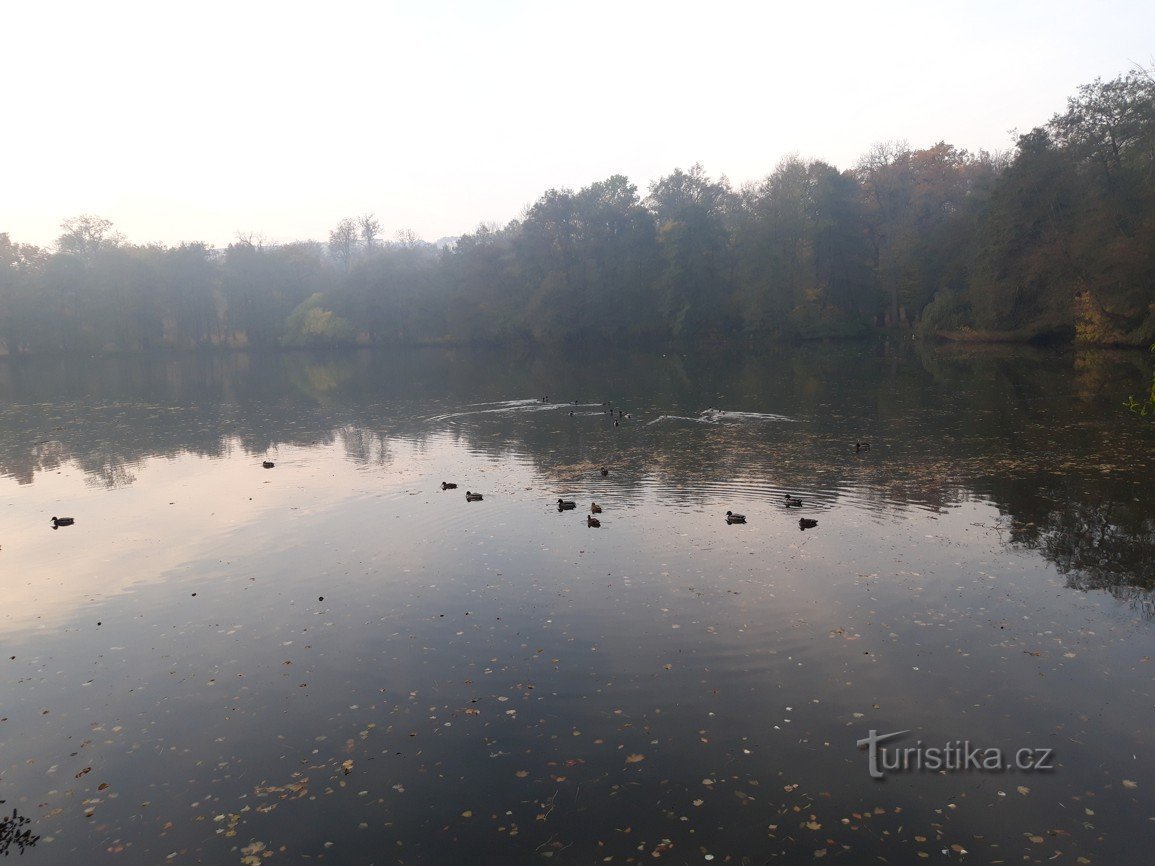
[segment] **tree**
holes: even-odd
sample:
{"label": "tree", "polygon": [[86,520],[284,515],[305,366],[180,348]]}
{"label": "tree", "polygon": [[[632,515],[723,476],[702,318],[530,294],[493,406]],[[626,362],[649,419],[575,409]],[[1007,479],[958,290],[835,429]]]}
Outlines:
{"label": "tree", "polygon": [[[1153,372],[1151,386],[1148,394],[1146,400],[1136,400],[1134,396],[1130,396],[1124,405],[1132,412],[1142,417],[1146,417],[1149,414],[1155,413],[1155,374]],[[1155,343],[1150,348],[1151,353],[1155,353]]]}
{"label": "tree", "polygon": [[296,347],[327,347],[350,343],[354,336],[354,329],[348,321],[336,315],[330,310],[324,308],[324,295],[316,292],[297,306],[287,319],[282,343],[287,346]]}
{"label": "tree", "polygon": [[372,213],[367,213],[357,217],[357,226],[360,240],[363,245],[366,252],[372,252],[376,245],[381,233],[381,227],[379,222]]}
{"label": "tree", "polygon": [[351,218],[343,218],[329,234],[328,248],[330,253],[346,272],[349,270],[358,244],[359,230],[356,221]]}
{"label": "tree", "polygon": [[76,255],[87,263],[91,263],[99,253],[119,246],[123,241],[123,236],[113,230],[113,224],[110,220],[86,214],[64,220],[61,224],[63,232],[57,239],[58,252]]}
{"label": "tree", "polygon": [[672,336],[701,336],[721,330],[725,325],[730,289],[729,233],[726,221],[736,203],[727,180],[711,181],[701,164],[695,164],[687,173],[679,169],[651,184],[647,205],[656,220],[658,245],[663,264],[658,280],[667,331]]}

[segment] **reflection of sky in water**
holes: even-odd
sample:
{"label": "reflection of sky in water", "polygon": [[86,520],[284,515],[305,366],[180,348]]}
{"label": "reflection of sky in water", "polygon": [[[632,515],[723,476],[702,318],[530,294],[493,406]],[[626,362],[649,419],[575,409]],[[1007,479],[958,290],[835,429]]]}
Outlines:
{"label": "reflection of sky in water", "polygon": [[[566,407],[474,414],[479,398],[382,404],[374,423],[338,410],[327,428],[310,411],[290,410],[298,442],[259,449],[225,438],[216,455],[124,458],[131,482],[92,486],[70,458],[26,484],[4,478],[0,797],[34,822],[36,862],[201,860],[208,863],[313,858],[350,862],[529,862],[547,853],[574,862],[743,857],[811,861],[817,851],[902,862],[958,845],[985,860],[1089,856],[1096,862],[1132,862],[1151,834],[1148,803],[1155,777],[1142,756],[1150,732],[1152,629],[1134,597],[1075,592],[1035,548],[1029,524],[1053,511],[1066,488],[1047,479],[1034,448],[934,450],[933,441],[967,434],[964,422],[877,437],[868,458],[851,455],[839,423],[778,400],[794,423],[748,419],[725,424],[646,427],[648,419],[721,405],[754,412],[753,400],[701,399],[694,408],[634,400],[632,424],[617,428],[596,413],[571,420]],[[1049,775],[904,774],[874,784],[853,742],[870,730],[911,729],[929,745],[966,737],[983,746],[1054,748],[1059,768]],[[584,526],[591,500],[603,504],[602,530]],[[747,526],[727,526],[721,516],[730,507],[748,514]],[[1073,489],[1108,491],[1097,471]],[[52,531],[52,514],[75,516],[76,526]],[[556,497],[576,498],[578,510],[558,514]],[[803,496],[803,509],[786,509],[783,493]],[[799,532],[800,515],[819,520],[816,530]],[[466,488],[484,492],[484,502],[465,503]]]}

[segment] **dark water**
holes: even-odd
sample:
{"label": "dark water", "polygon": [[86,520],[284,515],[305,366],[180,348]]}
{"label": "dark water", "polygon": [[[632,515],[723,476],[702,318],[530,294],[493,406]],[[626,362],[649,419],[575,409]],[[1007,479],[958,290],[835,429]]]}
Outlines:
{"label": "dark water", "polygon": [[[1149,381],[1144,354],[1052,354],[1019,350],[922,353],[877,349],[796,350],[769,356],[550,356],[460,352],[15,361],[0,363],[0,586],[0,848],[31,863],[239,863],[804,862],[1147,862],[1155,836],[1155,623],[1155,427],[1120,408]],[[890,745],[1050,750],[1051,771],[894,771],[875,781],[857,741],[871,731],[911,731]],[[593,501],[603,506],[599,530],[585,525]],[[727,509],[747,514],[746,525],[726,525]],[[75,525],[52,530],[52,515],[75,517]],[[617,427],[600,403],[626,410]]]}

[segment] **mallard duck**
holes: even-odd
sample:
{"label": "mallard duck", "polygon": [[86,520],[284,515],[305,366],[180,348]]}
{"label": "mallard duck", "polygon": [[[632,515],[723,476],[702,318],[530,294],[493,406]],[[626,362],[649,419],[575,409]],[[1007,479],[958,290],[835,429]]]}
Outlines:
{"label": "mallard duck", "polygon": [[816,519],[800,518],[799,523],[800,530],[804,531],[808,529],[816,527],[818,523]]}
{"label": "mallard duck", "polygon": [[803,503],[800,498],[794,497],[787,493],[784,495],[786,507],[802,507]]}
{"label": "mallard duck", "polygon": [[60,526],[69,526],[74,525],[75,519],[71,517],[59,517],[53,516],[51,520],[54,529]]}
{"label": "mallard duck", "polygon": [[467,490],[466,493],[466,501],[479,501],[483,500],[483,495],[479,493],[474,493]]}
{"label": "mallard duck", "polygon": [[564,510],[568,510],[576,508],[576,502],[559,498],[557,501],[557,506],[559,511]]}
{"label": "mallard duck", "polygon": [[598,514],[603,512],[602,507],[595,502],[591,504],[591,513]]}
{"label": "mallard duck", "polygon": [[735,513],[731,511],[726,511],[726,520],[727,524],[742,523],[746,523],[746,516],[743,514]]}
{"label": "mallard duck", "polygon": [[269,469],[274,468],[275,464],[273,461],[266,460],[262,462],[262,468]]}
{"label": "mallard duck", "polygon": [[604,477],[608,476],[609,472],[608,468],[604,467],[602,467],[600,471],[601,475]]}
{"label": "mallard duck", "polygon": [[592,528],[600,528],[601,524],[599,520],[591,516],[587,516],[587,527]]}
{"label": "mallard duck", "polygon": [[855,442],[855,449],[856,453],[866,450],[870,450],[870,444],[867,442]]}
{"label": "mallard duck", "polygon": [[442,481],[441,484],[441,490],[457,489],[458,485],[456,483],[446,482]]}

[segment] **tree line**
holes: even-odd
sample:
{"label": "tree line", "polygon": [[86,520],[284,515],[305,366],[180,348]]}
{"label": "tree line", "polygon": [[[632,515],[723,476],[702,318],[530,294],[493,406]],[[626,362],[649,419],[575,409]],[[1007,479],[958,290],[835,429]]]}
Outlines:
{"label": "tree line", "polygon": [[67,351],[136,351],[158,348],[451,344],[523,341],[770,341],[860,336],[880,327],[906,327],[924,335],[966,340],[1073,340],[1088,344],[1138,345],[1155,341],[1155,79],[1138,68],[1111,81],[1082,85],[1060,114],[1020,137],[1012,153],[971,153],[944,142],[921,150],[893,143],[876,146],[850,170],[789,156],[761,181],[736,187],[696,165],[653,182],[644,198],[627,178],[618,174],[578,190],[552,188],[506,226],[486,225],[439,248],[406,233],[386,242],[373,214],[342,220],[324,241],[269,244],[250,234],[219,250],[199,242],[174,246],[130,244],[104,219],[86,215],[67,220],[53,249],[19,243],[0,232],[0,350],[9,354]]}

